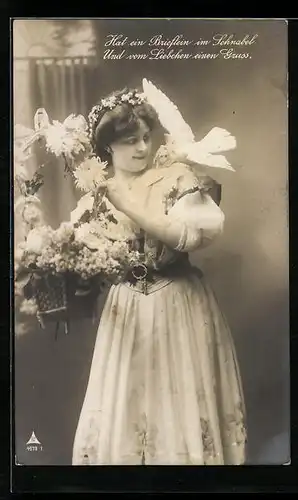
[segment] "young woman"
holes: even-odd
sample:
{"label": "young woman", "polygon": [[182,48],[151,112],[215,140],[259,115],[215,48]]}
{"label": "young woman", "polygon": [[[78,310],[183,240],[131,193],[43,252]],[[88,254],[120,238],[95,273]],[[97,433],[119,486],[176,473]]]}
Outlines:
{"label": "young woman", "polygon": [[224,215],[210,195],[212,184],[205,183],[205,178],[194,174],[187,165],[173,162],[170,167],[152,168],[152,133],[159,126],[155,112],[135,91],[124,91],[112,94],[90,113],[90,122],[94,152],[103,160],[108,160],[114,178],[108,183],[107,199],[113,209],[115,217],[127,230],[133,246],[141,251],[142,261],[132,269],[121,283],[111,287],[100,319],[88,384],[76,432],[73,451],[73,465],[128,464],[172,465],[193,464],[201,465],[244,464],[246,436],[244,402],[238,366],[230,330],[214,296],[200,271],[189,264],[188,253],[210,244],[223,230]]}

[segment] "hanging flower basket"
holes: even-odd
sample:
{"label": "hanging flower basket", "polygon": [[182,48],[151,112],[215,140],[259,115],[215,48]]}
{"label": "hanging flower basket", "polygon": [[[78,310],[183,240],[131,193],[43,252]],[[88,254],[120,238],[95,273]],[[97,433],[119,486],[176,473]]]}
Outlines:
{"label": "hanging flower basket", "polygon": [[32,179],[26,174],[17,176],[21,195],[15,207],[20,209],[20,214],[24,223],[24,240],[19,243],[15,250],[15,287],[23,298],[20,309],[22,313],[29,315],[37,314],[41,326],[53,322],[64,322],[66,332],[69,322],[86,318],[94,318],[98,294],[102,291],[103,282],[110,284],[118,281],[132,260],[138,259],[138,252],[131,251],[129,240],[134,235],[116,219],[105,197],[108,174],[107,163],[95,156],[91,146],[88,124],[83,116],[69,115],[62,123],[55,120],[50,121],[45,109],[39,108],[34,116],[34,130],[19,131],[16,137],[14,155],[16,166],[22,167],[27,158],[27,149],[37,142],[51,155],[64,159],[66,170],[72,177],[77,188],[86,194],[79,200],[76,208],[71,212],[69,221],[63,221],[57,229],[47,226],[40,209],[37,214],[36,206],[42,208],[37,193],[43,183],[42,169],[45,164],[39,166]]}
{"label": "hanging flower basket", "polygon": [[94,276],[88,279],[83,279],[75,273],[67,273],[65,277],[66,279],[67,314],[67,315],[71,320],[94,319],[96,311],[96,305],[98,297],[102,290],[103,286],[103,281],[101,275]]}
{"label": "hanging flower basket", "polygon": [[41,326],[45,328],[45,323],[54,321],[58,323],[64,321],[66,333],[68,330],[67,319],[67,311],[68,305],[67,294],[66,277],[62,274],[58,275],[47,273],[48,274],[34,273],[30,281],[29,285],[31,289],[31,293],[35,298],[37,305],[37,316]]}
{"label": "hanging flower basket", "polygon": [[34,272],[26,288],[26,295],[35,299],[37,307],[37,317],[42,328],[45,328],[46,324],[54,322],[58,324],[63,321],[66,333],[69,333],[69,321],[88,318],[94,318],[95,307],[97,298],[102,286],[102,282],[99,276],[95,276],[88,280],[84,280],[74,273],[67,272],[58,274]]}

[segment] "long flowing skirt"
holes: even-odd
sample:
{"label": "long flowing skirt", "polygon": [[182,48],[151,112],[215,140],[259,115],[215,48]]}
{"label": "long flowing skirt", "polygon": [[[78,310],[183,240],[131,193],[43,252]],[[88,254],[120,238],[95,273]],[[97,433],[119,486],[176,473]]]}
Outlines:
{"label": "long flowing skirt", "polygon": [[96,339],[88,384],[79,419],[73,447],[73,465],[134,465],[139,464],[162,465],[201,465],[242,464],[245,460],[246,436],[244,399],[238,365],[231,333],[214,295],[204,278],[194,273],[167,283],[146,296],[125,284],[114,285],[110,291],[103,310]]}

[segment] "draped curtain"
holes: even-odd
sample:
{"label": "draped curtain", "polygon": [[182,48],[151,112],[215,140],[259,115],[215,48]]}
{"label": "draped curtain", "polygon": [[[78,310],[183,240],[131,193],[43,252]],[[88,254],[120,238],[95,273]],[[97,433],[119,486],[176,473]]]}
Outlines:
{"label": "draped curtain", "polygon": [[[94,63],[92,58],[82,57],[74,58],[47,58],[31,59],[29,66],[29,78],[30,98],[32,105],[32,121],[36,109],[40,107],[45,108],[51,120],[63,121],[71,113],[82,114],[86,117],[91,107],[98,98],[100,90],[97,85],[91,83],[98,79],[98,68]],[[46,222],[53,227],[57,227],[61,221],[69,219],[70,212],[74,208],[81,193],[76,190],[72,177],[65,174],[63,161],[41,151],[37,151],[36,156],[36,165],[44,164],[43,172],[44,176],[44,185],[39,192]]]}

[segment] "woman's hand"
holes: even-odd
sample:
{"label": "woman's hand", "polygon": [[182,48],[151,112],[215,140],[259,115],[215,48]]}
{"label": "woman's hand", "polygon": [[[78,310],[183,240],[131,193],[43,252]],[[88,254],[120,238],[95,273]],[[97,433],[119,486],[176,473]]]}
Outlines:
{"label": "woman's hand", "polygon": [[105,196],[116,209],[117,210],[123,213],[137,225],[153,237],[174,248],[179,244],[182,229],[180,224],[169,224],[169,220],[167,216],[159,213],[153,213],[147,210],[144,206],[144,200],[138,200],[138,193],[130,188],[128,184],[121,183],[114,178],[109,180],[105,184]]}

